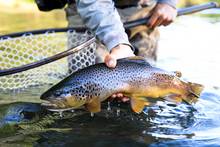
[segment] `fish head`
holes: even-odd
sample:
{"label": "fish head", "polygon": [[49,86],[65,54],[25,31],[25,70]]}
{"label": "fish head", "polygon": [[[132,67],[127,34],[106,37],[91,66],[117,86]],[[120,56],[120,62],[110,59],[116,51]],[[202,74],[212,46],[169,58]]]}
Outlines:
{"label": "fish head", "polygon": [[81,104],[81,102],[77,100],[75,96],[71,94],[71,89],[67,88],[69,87],[61,88],[63,87],[57,87],[55,86],[53,87],[41,95],[40,99],[44,100],[44,102],[42,104],[45,108],[51,111],[61,111],[73,109],[75,107]]}

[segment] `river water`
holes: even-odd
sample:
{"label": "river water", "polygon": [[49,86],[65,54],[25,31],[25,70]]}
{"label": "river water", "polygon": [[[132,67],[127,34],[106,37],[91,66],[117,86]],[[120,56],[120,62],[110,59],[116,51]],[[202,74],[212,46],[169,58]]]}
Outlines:
{"label": "river water", "polygon": [[[174,103],[163,101],[158,101],[155,106],[145,108],[144,112],[138,115],[133,113],[128,104],[114,102],[108,103],[104,103],[102,112],[95,114],[92,118],[91,114],[82,110],[77,110],[73,112],[53,113],[44,110],[37,101],[40,95],[46,88],[44,87],[28,89],[19,93],[8,93],[7,91],[1,92],[0,96],[1,102],[10,100],[14,103],[1,104],[0,111],[0,146],[96,146],[126,146],[149,146],[153,147],[160,146],[203,146],[220,146],[220,80],[219,76],[220,72],[219,44],[220,24],[219,17],[216,18],[192,16],[185,16],[177,19],[176,22],[168,27],[160,27],[161,39],[159,43],[158,61],[156,66],[172,71],[178,70],[182,72],[183,76],[186,80],[203,84],[205,88],[198,102],[193,105],[188,105],[184,104],[176,105]],[[20,97],[27,102],[18,102]],[[28,99],[33,100],[37,102],[29,102]]]}

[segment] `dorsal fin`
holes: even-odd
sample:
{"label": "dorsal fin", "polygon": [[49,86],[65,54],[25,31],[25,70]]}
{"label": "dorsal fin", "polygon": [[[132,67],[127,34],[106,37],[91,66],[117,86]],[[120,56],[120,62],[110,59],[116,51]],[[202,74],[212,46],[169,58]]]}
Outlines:
{"label": "dorsal fin", "polygon": [[131,56],[133,57],[129,57],[120,59],[119,58],[117,62],[132,62],[144,64],[148,66],[152,66],[151,65],[150,63],[146,61],[146,59],[140,56]]}

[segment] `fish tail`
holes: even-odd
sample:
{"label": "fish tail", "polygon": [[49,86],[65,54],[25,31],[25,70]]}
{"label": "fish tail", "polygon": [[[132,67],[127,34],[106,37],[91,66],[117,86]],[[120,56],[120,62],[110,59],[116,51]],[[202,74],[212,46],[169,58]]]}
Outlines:
{"label": "fish tail", "polygon": [[185,99],[186,102],[190,104],[193,103],[195,103],[198,99],[200,96],[200,95],[204,88],[204,86],[200,84],[188,82],[189,90],[189,92],[186,98]]}

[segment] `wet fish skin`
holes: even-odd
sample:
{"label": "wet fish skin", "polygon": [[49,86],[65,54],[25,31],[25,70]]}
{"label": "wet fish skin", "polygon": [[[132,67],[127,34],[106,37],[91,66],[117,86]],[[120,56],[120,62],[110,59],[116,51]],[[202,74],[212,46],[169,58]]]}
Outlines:
{"label": "wet fish skin", "polygon": [[195,102],[203,89],[203,86],[199,84],[187,82],[180,80],[181,72],[168,72],[158,68],[152,66],[141,57],[133,57],[131,58],[119,59],[116,68],[112,69],[109,68],[103,63],[98,64],[87,67],[72,74],[51,88],[43,94],[40,98],[49,102],[43,104],[50,110],[63,110],[75,108],[78,108],[84,105],[90,112],[97,112],[101,111],[101,102],[105,100],[113,94],[119,92],[131,98],[131,106],[134,112],[140,113],[146,105],[150,104],[146,97],[154,98],[163,97],[169,96],[173,101],[180,102],[183,100],[189,103]]}

